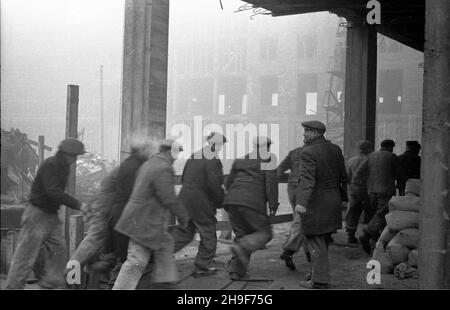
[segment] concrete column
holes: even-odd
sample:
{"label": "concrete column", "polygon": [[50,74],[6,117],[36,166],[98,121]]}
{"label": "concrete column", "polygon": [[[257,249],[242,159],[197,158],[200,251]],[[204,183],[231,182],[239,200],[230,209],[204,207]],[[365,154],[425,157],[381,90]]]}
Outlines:
{"label": "concrete column", "polygon": [[121,143],[121,159],[125,158],[130,150],[130,140],[134,134],[144,134],[158,138],[164,138],[166,129],[167,83],[168,48],[169,6],[169,0],[126,0],[125,6],[125,17],[124,40],[122,96]]}
{"label": "concrete column", "polygon": [[450,2],[446,0],[437,0],[433,1],[426,1],[425,41],[424,62],[424,85],[422,130],[421,203],[420,216],[419,277],[420,289],[435,289],[450,288],[450,259],[449,250],[450,236],[449,232],[450,198],[449,192],[450,176],[449,168],[450,156],[450,22]]}
{"label": "concrete column", "polygon": [[344,156],[348,158],[358,153],[357,146],[358,141],[365,140],[375,143],[376,99],[376,80],[377,58],[377,34],[375,28],[364,25],[361,21],[353,20],[349,20],[347,30],[346,66],[345,79],[345,94],[344,109],[345,113],[344,122]]}

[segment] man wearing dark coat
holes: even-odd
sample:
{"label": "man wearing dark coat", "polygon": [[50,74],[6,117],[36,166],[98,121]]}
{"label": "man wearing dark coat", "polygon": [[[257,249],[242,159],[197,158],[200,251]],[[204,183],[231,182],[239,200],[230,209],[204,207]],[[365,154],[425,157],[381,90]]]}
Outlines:
{"label": "man wearing dark coat", "polygon": [[403,175],[397,156],[392,152],[395,145],[394,140],[382,140],[380,150],[370,154],[367,161],[360,167],[356,173],[358,178],[362,175],[367,174],[367,188],[371,205],[375,209],[375,213],[365,229],[363,235],[359,237],[363,250],[370,255],[371,251],[370,240],[377,241],[382,231],[386,225],[385,216],[388,212],[388,203],[391,198],[396,192],[396,181],[401,180]]}
{"label": "man wearing dark coat", "polygon": [[271,240],[272,236],[270,221],[267,212],[267,206],[274,215],[278,207],[278,188],[276,156],[270,152],[271,140],[265,137],[256,137],[254,143],[255,149],[244,157],[234,160],[226,185],[227,193],[224,200],[224,208],[228,212],[232,229],[236,237],[233,245],[231,249],[233,256],[230,263],[230,279],[237,280],[248,277],[247,270],[248,264],[252,253],[257,250],[262,248]]}
{"label": "man wearing dark coat", "polygon": [[351,157],[348,161],[347,173],[348,177],[348,197],[349,201],[345,219],[346,229],[348,236],[348,243],[356,244],[358,241],[355,236],[358,226],[360,217],[363,211],[365,215],[364,217],[368,222],[372,218],[374,211],[371,206],[367,190],[367,174],[362,174],[358,177],[356,177],[356,171],[368,160],[368,156],[372,151],[372,144],[368,141],[361,141],[359,144],[359,148],[360,152],[357,156]]}
{"label": "man wearing dark coat", "polygon": [[175,193],[175,173],[172,165],[182,148],[178,143],[171,139],[167,139],[162,142],[158,153],[150,157],[148,161],[144,163],[138,173],[132,193],[117,224],[115,229],[129,238],[127,259],[122,265],[113,289],[135,289],[144,273],[151,258],[153,262],[152,283],[175,283],[179,277],[173,257],[174,242],[167,230],[168,210],[176,216],[181,225],[186,225],[188,220],[188,214]]}
{"label": "man wearing dark coat", "polygon": [[[301,225],[300,215],[294,211],[295,207],[295,196],[298,188],[300,168],[300,158],[303,147],[302,146],[290,151],[286,157],[280,164],[278,168],[278,177],[280,178],[285,171],[290,170],[287,189],[289,202],[290,202],[293,212],[293,221],[288,236],[283,245],[283,251],[279,258],[284,260],[287,267],[292,270],[296,269],[293,259],[293,255],[302,247],[305,237]],[[309,252],[305,250],[305,254],[308,262],[311,260]]]}
{"label": "man wearing dark coat", "polygon": [[147,139],[141,136],[134,138],[131,144],[131,154],[120,165],[117,174],[115,185],[115,192],[113,198],[111,210],[111,215],[109,225],[113,251],[119,261],[119,265],[127,258],[128,237],[114,230],[114,228],[122,213],[124,208],[128,201],[133,189],[137,172],[141,166],[148,158],[150,150],[150,141]]}
{"label": "man wearing dark coat", "polygon": [[199,151],[192,154],[185,164],[182,175],[182,187],[180,191],[179,197],[188,212],[190,219],[186,227],[178,226],[174,227],[171,233],[175,243],[174,252],[178,251],[184,247],[192,241],[197,231],[200,235],[200,242],[197,255],[194,263],[195,267],[193,276],[197,277],[209,275],[215,273],[217,269],[209,267],[215,257],[217,244],[216,225],[216,210],[222,207],[224,197],[223,184],[223,169],[218,154],[227,139],[221,134],[213,131],[207,138],[207,145]]}
{"label": "man wearing dark coat", "polygon": [[47,289],[62,288],[66,285],[64,275],[66,256],[66,244],[63,232],[63,224],[58,215],[58,211],[61,205],[77,210],[81,210],[85,217],[88,212],[87,206],[65,192],[65,188],[70,174],[70,166],[76,163],[77,157],[85,153],[84,144],[75,138],[67,138],[61,142],[56,155],[46,159],[39,168],[35,179],[32,184],[29,202],[22,216],[22,227],[18,238],[18,242],[8,273],[5,289],[24,289],[28,277],[39,257],[44,257],[43,270],[37,270],[40,276],[39,287]]}
{"label": "man wearing dark coat", "polygon": [[419,154],[421,146],[417,141],[406,141],[406,151],[402,154],[398,156],[399,161],[401,168],[403,172],[403,179],[399,181],[398,187],[400,195],[404,195],[406,183],[408,179],[420,179],[421,158]]}
{"label": "man wearing dark coat", "polygon": [[306,239],[306,245],[311,254],[312,266],[311,280],[303,281],[299,285],[308,288],[327,288],[329,283],[328,247],[331,234],[335,232],[342,227],[342,221],[341,208],[342,202],[341,198],[347,182],[344,159],[340,147],[325,139],[323,135],[326,129],[324,124],[318,121],[308,121],[301,123],[304,128],[305,145],[301,155],[299,185],[295,200],[296,206],[294,210],[300,214],[301,222]]}

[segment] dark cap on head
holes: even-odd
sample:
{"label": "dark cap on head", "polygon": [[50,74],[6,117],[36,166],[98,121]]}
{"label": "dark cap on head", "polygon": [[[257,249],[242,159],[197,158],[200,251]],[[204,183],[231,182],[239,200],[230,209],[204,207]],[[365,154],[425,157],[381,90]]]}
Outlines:
{"label": "dark cap on head", "polygon": [[406,146],[411,149],[413,149],[420,150],[421,148],[421,144],[420,146],[419,142],[414,140],[415,141],[406,141]]}
{"label": "dark cap on head", "polygon": [[387,140],[383,140],[381,143],[381,147],[393,148],[395,146],[395,142],[394,141],[390,139],[385,139]]}
{"label": "dark cap on head", "polygon": [[326,131],[326,127],[322,122],[315,120],[311,121],[305,121],[300,124],[304,127],[304,128],[317,130],[323,133]]}
{"label": "dark cap on head", "polygon": [[371,151],[372,149],[372,143],[369,141],[363,140],[365,141],[360,141],[358,145],[361,152],[362,151],[363,153],[367,153]]}
{"label": "dark cap on head", "polygon": [[62,141],[59,145],[59,151],[63,152],[64,153],[77,156],[77,155],[81,155],[85,153],[84,145],[82,142],[75,138],[66,138],[66,139]]}
{"label": "dark cap on head", "polygon": [[183,148],[181,144],[172,139],[164,139],[161,143],[159,147],[159,151],[162,152],[170,151],[174,149],[180,152],[184,151],[183,150]]}
{"label": "dark cap on head", "polygon": [[222,144],[227,142],[227,140],[225,136],[220,133],[212,131],[207,137],[206,140],[210,143],[222,143]]}

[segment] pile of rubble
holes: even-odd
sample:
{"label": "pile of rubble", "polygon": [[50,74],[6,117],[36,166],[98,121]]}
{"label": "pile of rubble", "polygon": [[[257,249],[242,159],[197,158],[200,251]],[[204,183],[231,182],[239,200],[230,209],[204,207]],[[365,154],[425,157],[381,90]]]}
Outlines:
{"label": "pile of rubble", "polygon": [[381,265],[381,273],[388,274],[394,274],[397,278],[402,279],[417,276],[419,237],[419,212],[420,180],[408,180],[405,192],[405,196],[396,196],[391,199],[389,203],[389,213],[385,216],[387,224],[376,245],[373,255],[373,259],[379,261]]}

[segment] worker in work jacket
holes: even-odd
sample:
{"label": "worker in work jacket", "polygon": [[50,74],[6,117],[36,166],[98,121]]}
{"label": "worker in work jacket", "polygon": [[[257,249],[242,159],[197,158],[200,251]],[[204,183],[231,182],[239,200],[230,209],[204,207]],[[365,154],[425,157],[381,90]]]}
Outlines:
{"label": "worker in work jacket", "polygon": [[6,283],[6,289],[23,289],[29,274],[32,270],[38,257],[44,258],[43,266],[44,270],[37,270],[40,277],[39,285],[43,288],[63,288],[66,284],[64,277],[64,273],[66,258],[66,243],[63,233],[63,224],[58,215],[58,211],[61,205],[77,210],[81,210],[85,216],[88,211],[87,206],[65,192],[65,188],[70,174],[70,166],[76,162],[77,156],[85,153],[83,142],[73,138],[69,138],[62,141],[55,156],[47,158],[39,168],[31,189],[30,200],[22,216],[22,226],[18,240],[18,244],[11,262]]}
{"label": "worker in work jacket", "polygon": [[189,215],[190,219],[186,227],[178,226],[174,227],[171,233],[175,243],[174,251],[177,252],[192,241],[197,231],[201,237],[197,255],[195,261],[194,277],[204,276],[212,274],[218,271],[210,266],[216,254],[217,239],[216,230],[216,210],[222,207],[224,197],[223,182],[223,169],[218,154],[226,140],[224,136],[219,133],[213,132],[207,138],[207,145],[199,151],[192,154],[185,164],[182,176],[182,187],[179,196]]}
{"label": "worker in work jacket", "polygon": [[152,282],[157,283],[175,283],[178,279],[178,274],[173,257],[174,242],[167,230],[168,210],[176,216],[181,225],[186,226],[189,218],[187,212],[175,193],[175,173],[172,165],[182,147],[178,143],[170,139],[166,139],[162,142],[159,153],[152,156],[140,169],[130,198],[115,228],[119,232],[129,237],[128,253],[127,260],[123,263],[113,289],[135,289],[150,259],[153,260]]}
{"label": "worker in work jacket", "polygon": [[364,210],[364,214],[365,222],[368,223],[374,214],[374,210],[371,206],[367,190],[368,173],[358,175],[357,177],[356,173],[360,167],[366,163],[368,159],[368,156],[372,150],[372,144],[368,141],[361,141],[359,144],[360,153],[356,156],[353,157],[348,160],[347,176],[348,174],[348,195],[349,201],[345,219],[346,225],[346,229],[348,236],[348,243],[356,244],[358,241],[355,236],[358,227],[360,216]]}
{"label": "worker in work jacket", "polygon": [[231,248],[233,255],[230,265],[230,275],[231,279],[241,279],[247,277],[247,268],[252,253],[257,250],[262,248],[271,240],[272,236],[270,221],[267,212],[267,206],[274,215],[278,207],[278,183],[276,166],[277,166],[275,154],[270,153],[271,140],[265,137],[256,137],[254,142],[255,150],[244,157],[234,161],[228,178],[226,184],[227,193],[224,200],[224,208],[228,212],[232,229],[236,237]]}
{"label": "worker in work jacket", "polygon": [[111,216],[109,226],[112,242],[112,248],[118,260],[118,266],[125,260],[127,255],[128,237],[125,236],[114,230],[114,228],[122,213],[124,208],[128,201],[133,189],[137,172],[143,163],[145,162],[152,151],[151,147],[152,147],[150,140],[144,137],[139,136],[134,138],[131,144],[131,154],[120,164],[115,184],[115,192],[111,212]]}
{"label": "worker in work jacket", "polygon": [[[293,221],[288,236],[283,245],[283,251],[279,258],[284,260],[287,267],[292,270],[296,269],[293,259],[293,255],[302,247],[305,237],[301,225],[300,215],[294,211],[295,205],[295,196],[298,189],[301,157],[301,153],[304,147],[302,146],[290,151],[284,160],[280,164],[278,168],[278,177],[288,170],[290,170],[287,189],[289,201],[293,211]],[[305,250],[307,261],[310,261],[310,256],[309,251]]]}
{"label": "worker in work jacket", "polygon": [[398,156],[398,158],[403,174],[403,178],[399,180],[398,184],[399,194],[404,196],[405,191],[406,183],[408,179],[420,179],[421,159],[419,155],[421,146],[417,141],[406,141],[406,151],[402,154]]}
{"label": "worker in work jacket", "polygon": [[365,252],[370,255],[371,251],[370,240],[372,239],[376,242],[385,226],[386,226],[385,216],[388,212],[388,203],[391,198],[396,192],[396,181],[403,180],[403,173],[397,156],[392,152],[395,145],[394,140],[382,140],[380,150],[370,154],[367,161],[357,170],[357,178],[361,175],[367,174],[367,186],[370,202],[375,211],[374,215],[364,230],[364,234],[359,239]]}

